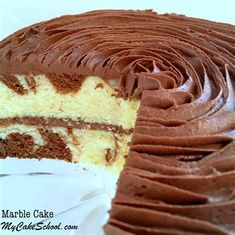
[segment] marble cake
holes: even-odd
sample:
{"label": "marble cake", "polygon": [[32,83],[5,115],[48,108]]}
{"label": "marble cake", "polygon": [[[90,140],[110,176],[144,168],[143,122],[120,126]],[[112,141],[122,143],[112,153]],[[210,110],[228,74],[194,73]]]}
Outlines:
{"label": "marble cake", "polygon": [[150,10],[142,11],[102,10],[76,15],[64,16],[30,26],[18,31],[0,42],[0,157],[37,158],[53,158],[76,162],[86,162],[111,169],[117,173],[124,167],[120,175],[116,195],[113,200],[110,218],[105,227],[106,234],[146,234],[150,235],[165,234],[177,235],[182,234],[232,234],[235,230],[235,101],[234,93],[235,83],[235,26],[173,14],[158,14]]}

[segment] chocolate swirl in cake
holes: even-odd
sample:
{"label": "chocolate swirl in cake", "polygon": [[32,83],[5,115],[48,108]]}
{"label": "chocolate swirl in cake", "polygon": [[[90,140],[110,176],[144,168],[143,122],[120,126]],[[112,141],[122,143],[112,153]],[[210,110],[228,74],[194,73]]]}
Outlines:
{"label": "chocolate swirl in cake", "polygon": [[[43,22],[23,29],[8,37],[0,43],[0,61],[1,81],[11,88],[16,85],[14,79],[7,79],[6,75],[19,74],[31,75],[46,74],[57,90],[65,93],[73,91],[73,83],[81,84],[84,76],[96,75],[108,82],[115,79],[119,82],[117,88],[119,97],[141,99],[129,153],[124,169],[120,177],[117,192],[106,228],[106,234],[228,234],[235,231],[235,100],[234,92],[235,82],[235,26],[172,14],[161,15],[151,11],[120,11],[107,10],[90,12],[78,15],[66,16]],[[22,94],[22,89],[18,83],[16,91]]]}

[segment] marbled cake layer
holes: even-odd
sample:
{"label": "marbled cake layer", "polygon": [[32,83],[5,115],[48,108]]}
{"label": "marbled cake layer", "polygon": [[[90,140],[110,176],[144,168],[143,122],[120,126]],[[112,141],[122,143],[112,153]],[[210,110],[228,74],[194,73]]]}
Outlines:
{"label": "marbled cake layer", "polygon": [[88,123],[97,123],[118,126],[124,129],[133,129],[139,102],[134,100],[126,100],[116,97],[117,93],[112,86],[108,84],[102,79],[98,77],[89,77],[85,78],[80,86],[79,90],[66,93],[62,93],[57,90],[46,76],[40,75],[30,77],[34,84],[34,88],[32,89],[27,81],[30,78],[22,75],[20,76],[14,76],[22,87],[24,94],[20,94],[6,85],[7,83],[0,82],[0,92],[1,96],[0,105],[0,120],[5,119],[29,117],[33,118],[38,117],[62,119],[68,119],[72,121],[79,121],[81,120]]}
{"label": "marbled cake layer", "polygon": [[[26,76],[22,75],[13,77],[20,83],[23,88],[24,93],[22,94],[13,89],[4,82],[0,84],[0,91],[1,95],[0,106],[1,111],[0,116],[0,157],[4,158],[8,156],[24,158],[55,158],[75,162],[96,164],[99,167],[106,167],[115,174],[119,173],[123,166],[126,157],[128,153],[128,145],[133,128],[139,103],[137,100],[124,99],[120,97],[116,97],[117,93],[113,87],[102,79],[98,77],[85,77],[77,91],[63,92],[59,92],[53,85],[47,77],[42,75],[34,76]],[[30,86],[29,79],[34,86]]]}
{"label": "marbled cake layer", "polygon": [[116,133],[112,131],[97,129],[79,129],[75,127],[55,126],[43,126],[39,124],[41,120],[39,120],[36,125],[16,124],[12,124],[4,127],[0,127],[0,158],[5,158],[8,156],[22,158],[46,158],[59,159],[77,163],[90,164],[96,165],[98,167],[106,167],[115,175],[119,173],[123,166],[128,152],[128,145],[130,141],[130,134],[122,133]]}

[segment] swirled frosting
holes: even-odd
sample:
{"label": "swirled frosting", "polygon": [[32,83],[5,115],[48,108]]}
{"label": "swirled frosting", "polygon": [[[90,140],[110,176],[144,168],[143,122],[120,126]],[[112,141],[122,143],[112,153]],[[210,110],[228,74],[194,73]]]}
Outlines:
{"label": "swirled frosting", "polygon": [[140,99],[140,104],[129,153],[125,167],[120,177],[117,192],[106,228],[106,234],[228,234],[235,229],[235,98],[234,94],[235,82],[235,26],[172,14],[161,15],[149,10],[142,11],[104,10],[90,12],[78,15],[64,16],[30,26],[11,35],[0,43],[0,66],[1,80],[13,88],[16,81],[8,77],[15,74],[47,74],[54,86],[69,91],[74,88],[73,83],[88,75],[101,76],[105,81],[117,80],[119,96]]}

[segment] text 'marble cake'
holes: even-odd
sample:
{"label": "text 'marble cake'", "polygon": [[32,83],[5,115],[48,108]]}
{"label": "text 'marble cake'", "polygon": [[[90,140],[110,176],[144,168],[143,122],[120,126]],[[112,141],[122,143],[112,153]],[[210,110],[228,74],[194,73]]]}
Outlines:
{"label": "text 'marble cake'", "polygon": [[102,10],[80,14],[64,16],[30,26],[16,32],[0,42],[0,157],[37,158],[52,158],[81,163],[87,163],[106,168],[113,172],[120,172],[125,161],[124,168],[120,175],[116,195],[113,201],[109,220],[105,227],[106,234],[170,235],[229,234],[235,233],[235,41],[235,26],[173,14],[158,14],[150,10],[144,11]]}

